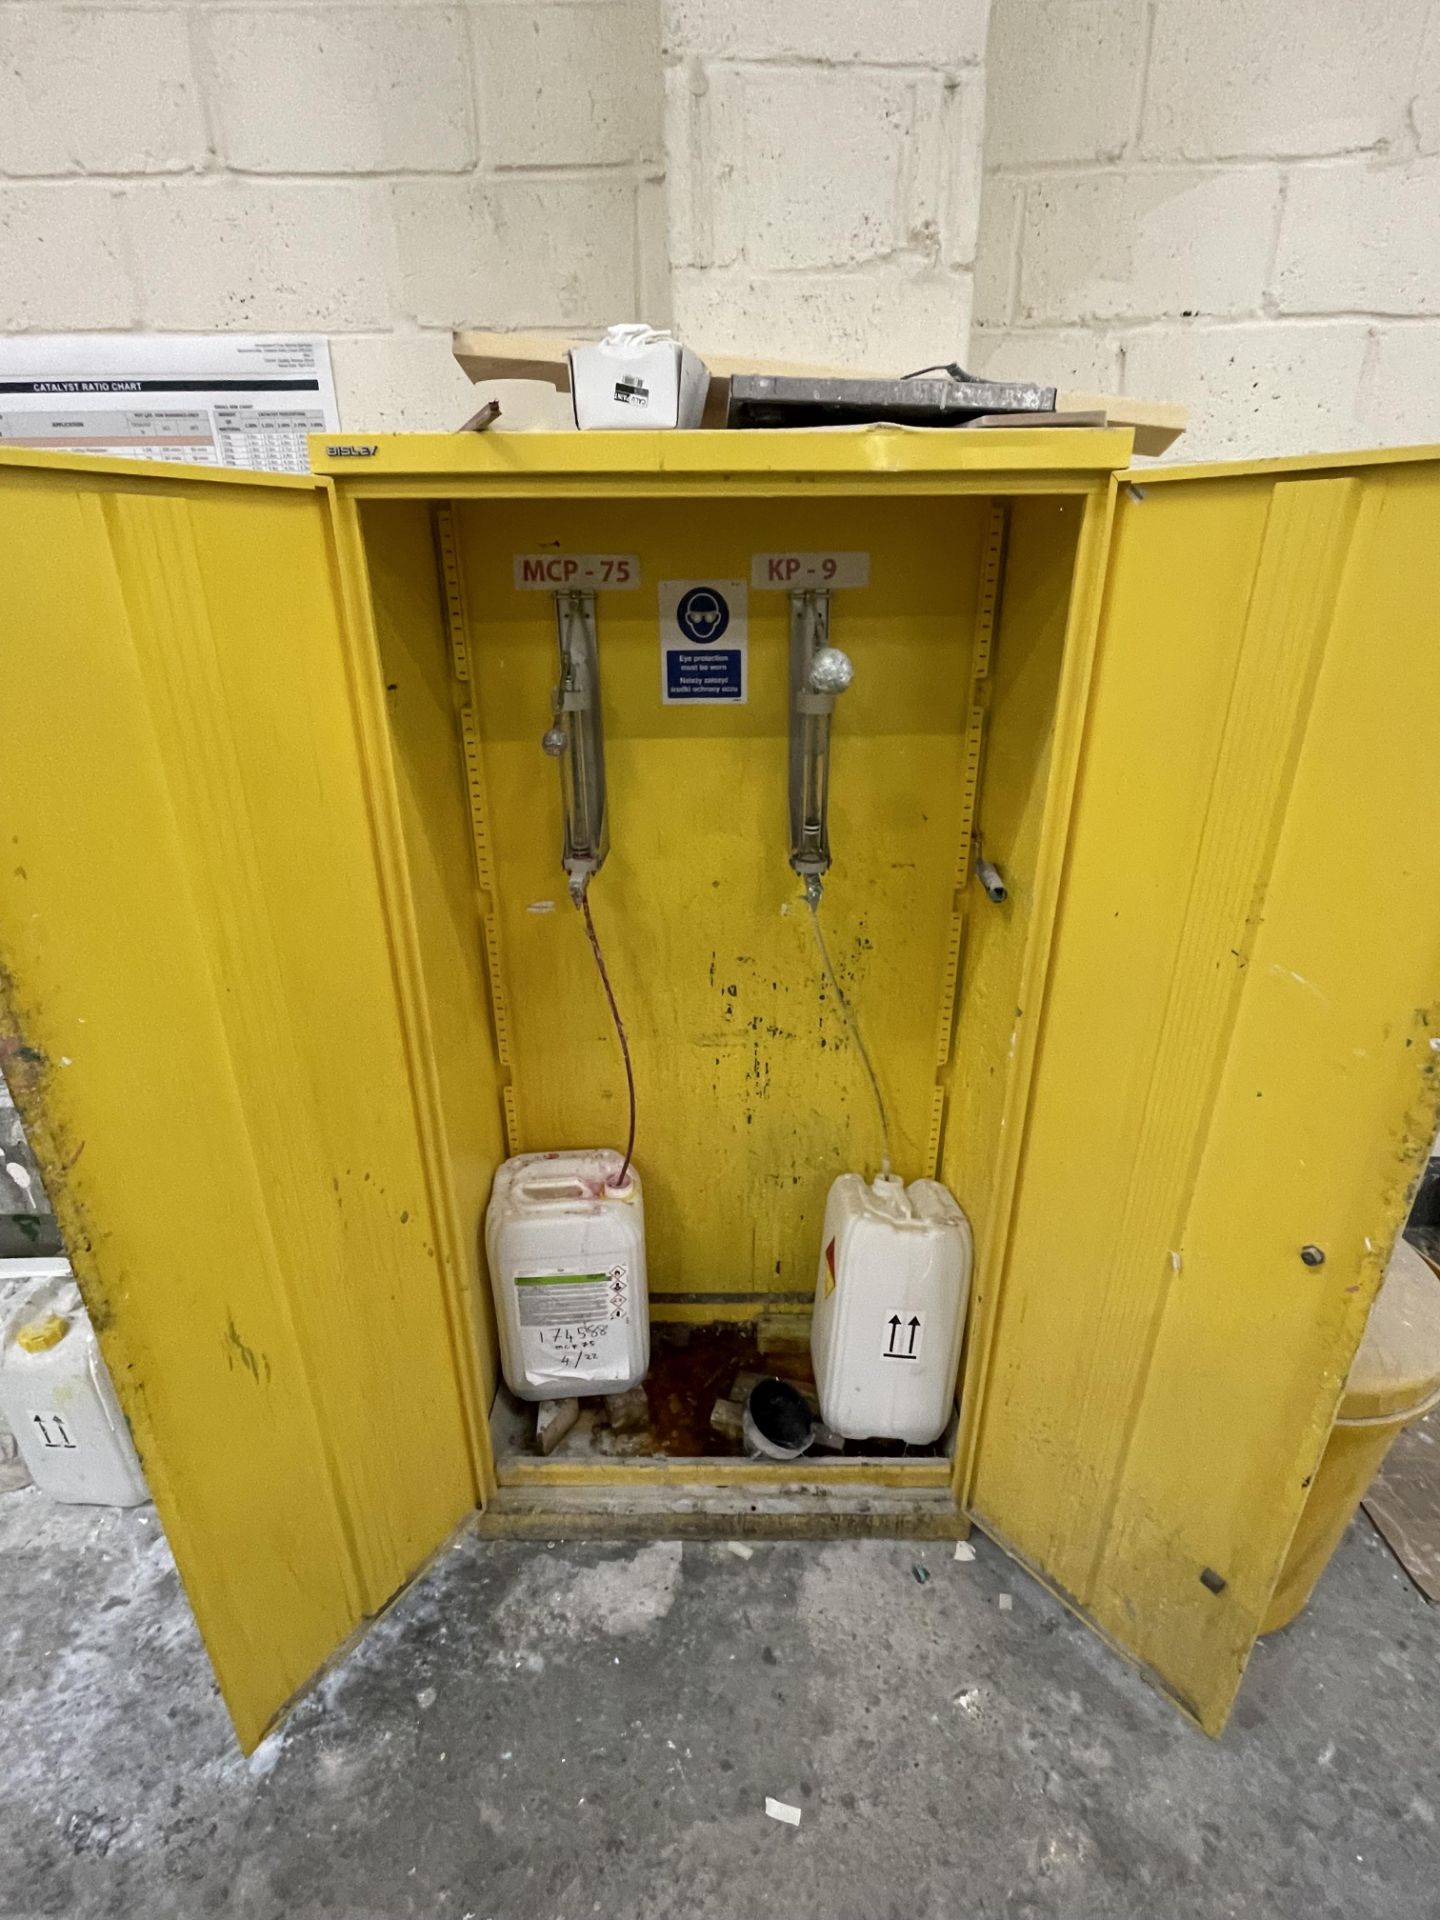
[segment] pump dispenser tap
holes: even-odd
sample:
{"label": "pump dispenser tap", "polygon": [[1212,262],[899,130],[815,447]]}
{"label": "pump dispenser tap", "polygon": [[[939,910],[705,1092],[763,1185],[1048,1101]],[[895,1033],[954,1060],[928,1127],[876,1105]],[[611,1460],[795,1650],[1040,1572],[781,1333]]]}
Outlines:
{"label": "pump dispenser tap", "polygon": [[829,641],[830,593],[824,589],[797,589],[790,594],[790,643],[791,689],[789,756],[790,866],[805,882],[807,899],[818,902],[823,878],[831,863],[828,835],[828,796],[831,719],[837,697],[850,686],[854,668],[848,656]]}
{"label": "pump dispenser tap", "polygon": [[609,848],[603,737],[600,709],[598,648],[594,594],[581,589],[555,593],[559,671],[552,703],[553,721],[541,741],[542,749],[560,764],[564,825],[563,862],[572,898],[579,904],[591,878],[602,866]]}

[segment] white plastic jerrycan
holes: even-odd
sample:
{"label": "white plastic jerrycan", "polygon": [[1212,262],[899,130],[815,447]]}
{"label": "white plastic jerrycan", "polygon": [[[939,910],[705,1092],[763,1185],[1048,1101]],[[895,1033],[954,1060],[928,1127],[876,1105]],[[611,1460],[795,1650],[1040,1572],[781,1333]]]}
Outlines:
{"label": "white plastic jerrycan", "polygon": [[847,1439],[886,1438],[926,1446],[944,1432],[953,1404],[972,1260],[970,1227],[954,1196],[939,1182],[919,1179],[907,1188],[897,1176],[880,1175],[871,1183],[851,1172],[834,1180],[826,1207],[811,1334],[814,1371],[825,1424]]}
{"label": "white plastic jerrycan", "polygon": [[622,1188],[608,1184],[622,1171],[622,1155],[609,1149],[524,1154],[507,1160],[496,1173],[485,1223],[485,1245],[500,1334],[505,1382],[523,1400],[539,1400],[620,1392],[640,1383],[649,1364],[649,1330],[642,1189],[633,1164]]}
{"label": "white plastic jerrycan", "polygon": [[0,1341],[0,1411],[15,1436],[22,1457],[37,1487],[60,1502],[134,1506],[150,1499],[139,1462],[77,1287],[72,1281],[45,1291],[7,1319]]}

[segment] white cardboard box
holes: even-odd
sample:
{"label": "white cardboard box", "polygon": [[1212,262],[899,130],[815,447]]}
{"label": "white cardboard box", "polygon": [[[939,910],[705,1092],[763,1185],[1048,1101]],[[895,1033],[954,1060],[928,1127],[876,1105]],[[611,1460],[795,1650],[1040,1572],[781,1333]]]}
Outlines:
{"label": "white cardboard box", "polygon": [[578,429],[626,430],[699,427],[711,378],[703,360],[666,333],[656,332],[639,322],[612,326],[600,342],[572,347],[569,352],[570,380],[575,420]]}

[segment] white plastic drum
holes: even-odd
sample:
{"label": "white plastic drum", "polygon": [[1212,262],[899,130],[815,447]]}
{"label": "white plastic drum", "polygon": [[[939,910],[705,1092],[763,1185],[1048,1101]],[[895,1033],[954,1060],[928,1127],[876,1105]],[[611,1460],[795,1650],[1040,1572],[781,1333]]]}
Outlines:
{"label": "white plastic drum", "polygon": [[150,1494],[77,1287],[71,1281],[45,1291],[7,1319],[0,1343],[0,1409],[36,1485],[57,1501],[126,1506],[147,1502]]}
{"label": "white plastic drum", "polygon": [[852,1172],[833,1182],[827,1202],[812,1324],[812,1357],[824,1421],[847,1439],[887,1438],[919,1445],[930,1445],[944,1433],[953,1405],[972,1261],[971,1229],[956,1200],[940,1182],[919,1179],[908,1187],[891,1175],[868,1183]]}
{"label": "white plastic drum", "polygon": [[503,1370],[507,1384],[520,1399],[535,1400],[616,1393],[640,1383],[649,1364],[649,1329],[642,1189],[633,1164],[621,1189],[608,1184],[622,1170],[622,1155],[608,1148],[522,1155],[506,1161],[496,1174],[485,1224],[486,1253],[499,1326]]}

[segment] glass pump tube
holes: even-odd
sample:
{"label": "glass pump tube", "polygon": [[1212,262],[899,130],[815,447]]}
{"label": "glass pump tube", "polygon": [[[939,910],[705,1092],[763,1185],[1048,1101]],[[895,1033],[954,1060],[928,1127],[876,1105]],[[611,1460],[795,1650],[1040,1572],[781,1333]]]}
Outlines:
{"label": "glass pump tube", "polygon": [[560,678],[553,697],[554,724],[542,743],[560,764],[564,828],[563,864],[573,899],[583,899],[590,877],[600,869],[608,851],[608,829],[594,593],[568,589],[555,595]]}
{"label": "glass pump tube", "polygon": [[790,594],[790,648],[791,690],[789,755],[790,866],[815,893],[832,862],[828,837],[828,800],[831,724],[836,697],[849,686],[853,669],[847,657],[829,644],[830,595],[823,589],[797,589]]}

